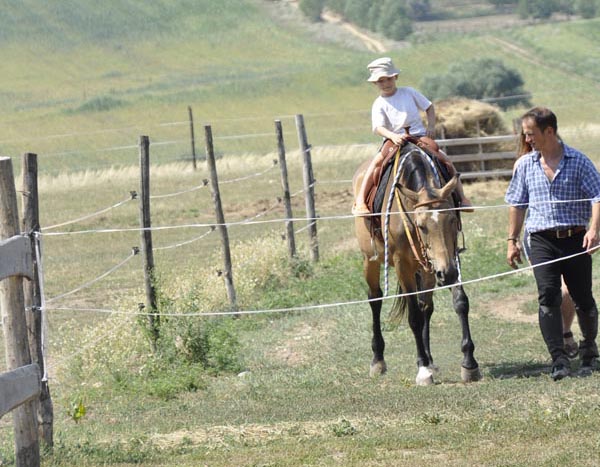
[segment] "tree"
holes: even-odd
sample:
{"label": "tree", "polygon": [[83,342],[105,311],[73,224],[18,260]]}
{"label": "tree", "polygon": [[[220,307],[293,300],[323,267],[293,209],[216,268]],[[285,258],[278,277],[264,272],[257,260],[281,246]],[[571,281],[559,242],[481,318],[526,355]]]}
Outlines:
{"label": "tree", "polygon": [[598,0],[579,0],[576,2],[575,9],[576,13],[586,19],[593,18],[597,15],[599,6]]}
{"label": "tree", "polygon": [[406,0],[406,12],[409,17],[413,20],[423,19],[427,17],[431,12],[431,6],[429,0]]}
{"label": "tree", "polygon": [[346,0],[325,0],[325,6],[331,10],[341,15],[345,14],[344,13],[344,9],[346,2]]}
{"label": "tree", "polygon": [[556,0],[556,11],[566,14],[568,17],[574,14],[575,14],[575,8],[574,1],[572,0]]}
{"label": "tree", "polygon": [[517,11],[520,17],[524,19],[531,17],[535,19],[546,19],[551,17],[552,13],[558,10],[558,6],[555,0],[519,0]]}
{"label": "tree", "polygon": [[511,5],[516,6],[518,2],[518,0],[488,0],[488,2],[492,4],[498,8],[500,7],[509,6]]}
{"label": "tree", "polygon": [[450,97],[461,96],[474,99],[488,99],[494,101],[503,109],[520,104],[529,105],[529,95],[523,88],[523,79],[517,71],[507,68],[500,60],[487,58],[456,63],[450,66],[446,74],[430,76],[426,76],[420,84],[421,90],[431,99],[441,99]]}
{"label": "tree", "polygon": [[324,8],[325,0],[300,0],[299,4],[299,8],[302,12],[308,19],[312,21],[317,22],[321,20],[321,14]]}
{"label": "tree", "polygon": [[362,27],[367,26],[367,15],[369,8],[369,3],[362,0],[347,0],[344,10],[344,15],[347,20],[352,22]]}
{"label": "tree", "polygon": [[372,1],[367,14],[367,25],[366,27],[370,30],[375,31],[377,30],[377,26],[383,5],[383,0],[375,0]]}
{"label": "tree", "polygon": [[406,7],[396,0],[385,0],[381,8],[376,30],[389,38],[396,40],[402,40],[412,33],[412,23],[406,13]]}

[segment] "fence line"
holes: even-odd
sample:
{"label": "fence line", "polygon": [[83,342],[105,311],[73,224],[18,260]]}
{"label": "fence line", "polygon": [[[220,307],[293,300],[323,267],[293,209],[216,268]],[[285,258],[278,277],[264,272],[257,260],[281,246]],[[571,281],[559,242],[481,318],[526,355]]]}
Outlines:
{"label": "fence line", "polygon": [[[591,254],[587,251],[551,260],[534,265],[525,266],[520,268],[469,280],[461,281],[451,285],[439,286],[426,290],[389,295],[377,298],[346,301],[323,304],[307,305],[295,307],[254,310],[222,311],[216,312],[199,312],[187,313],[167,312],[161,311],[160,316],[177,317],[209,317],[239,315],[254,315],[272,313],[288,313],[302,311],[310,311],[361,304],[366,304],[371,302],[391,300],[434,291],[448,289],[458,286],[468,285],[506,277],[515,274],[527,273],[536,268],[571,259],[580,255]],[[75,311],[92,312],[121,315],[137,316],[141,315],[146,316],[159,313],[134,312],[95,308],[48,307],[49,310],[62,311]],[[590,249],[589,251],[600,249],[600,245]]]}
{"label": "fence line", "polygon": [[70,221],[69,221],[42,228],[45,230],[49,230],[60,227],[83,221],[88,219],[105,213],[113,209],[115,209],[135,199],[137,195],[134,191],[132,191],[129,198],[101,210],[81,217]]}
{"label": "fence line", "polygon": [[[56,232],[42,233],[43,236],[54,236],[77,235],[100,233],[138,232],[141,230],[150,230],[154,231],[179,229],[188,228],[203,228],[225,226],[230,227],[243,225],[266,224],[287,222],[306,221],[307,219],[303,217],[296,217],[291,219],[271,219],[255,221],[247,221],[247,220],[228,222],[222,224],[214,223],[200,223],[153,227],[147,229],[131,228],[95,229],[67,232]],[[474,211],[489,209],[504,209],[512,206],[517,207],[524,207],[536,205],[553,204],[584,202],[590,202],[594,199],[588,199],[548,201],[534,203],[527,203],[512,205],[507,204],[487,205],[473,205]],[[322,221],[353,219],[355,216],[351,214],[346,214],[326,216],[319,216],[317,220]],[[443,209],[435,209],[431,211],[441,212],[461,210],[461,208],[447,208]],[[405,213],[410,214],[417,212],[415,211],[404,211]],[[399,211],[393,211],[389,214],[399,214]],[[377,213],[373,213],[368,216],[377,216]]]}
{"label": "fence line", "polygon": [[[137,198],[137,193],[134,191],[130,191],[130,198],[98,211],[72,220],[46,227],[43,227],[44,232],[45,231],[83,221],[102,214],[119,207]],[[161,199],[173,197],[185,194],[205,188],[208,186],[208,180],[204,178],[202,185],[198,185],[188,189],[177,192],[160,195],[151,195],[149,199]],[[220,184],[224,184],[233,183],[261,176],[270,171],[276,166],[275,160],[273,165],[261,172],[254,173],[246,176],[234,179],[222,181]]]}
{"label": "fence line", "polygon": [[177,192],[167,194],[159,195],[151,195],[150,198],[151,200],[156,199],[161,199],[173,197],[199,190],[199,189],[206,188],[208,184],[208,180],[204,178],[202,185],[198,185],[194,187],[184,190]]}
{"label": "fence line", "polygon": [[139,253],[139,248],[135,246],[129,256],[119,263],[99,276],[93,279],[70,291],[48,299],[46,299],[46,303],[52,302],[73,294],[90,286],[102,279],[106,277],[123,266]]}
{"label": "fence line", "polygon": [[187,245],[199,240],[207,236],[216,230],[214,229],[216,228],[211,228],[210,230],[199,236],[198,236],[186,241],[170,245],[161,247],[154,247],[153,249],[154,251],[158,251],[172,249]]}
{"label": "fence line", "polygon": [[[90,136],[108,133],[114,133],[130,131],[140,131],[139,126],[126,126],[117,128],[109,128],[97,130],[65,133],[59,133],[41,136],[33,138],[20,138],[1,140],[0,144],[9,144],[23,142],[40,141],[75,137],[82,136]],[[336,112],[324,112],[308,113],[303,115],[310,117],[328,117],[340,115],[357,114],[369,114],[370,109],[356,109]],[[210,120],[217,123],[265,120],[271,118],[267,116],[257,116],[255,117],[239,117],[214,119]],[[189,126],[189,120],[179,120],[181,121],[163,122],[158,122],[145,124],[143,128],[179,126]],[[492,100],[504,100],[523,96],[521,95],[513,95],[509,96],[500,96],[477,99],[486,102]],[[550,95],[563,94],[562,90],[553,92],[545,91],[542,95]],[[275,117],[279,119],[288,119],[292,120],[296,115],[286,115]],[[587,103],[593,104],[598,102],[598,100],[586,100]],[[575,104],[568,107],[575,108]]]}
{"label": "fence line", "polygon": [[277,160],[273,160],[273,164],[269,167],[263,171],[254,173],[249,175],[233,179],[221,181],[220,180],[219,185],[233,183],[246,180],[264,175],[275,168],[277,164]]}

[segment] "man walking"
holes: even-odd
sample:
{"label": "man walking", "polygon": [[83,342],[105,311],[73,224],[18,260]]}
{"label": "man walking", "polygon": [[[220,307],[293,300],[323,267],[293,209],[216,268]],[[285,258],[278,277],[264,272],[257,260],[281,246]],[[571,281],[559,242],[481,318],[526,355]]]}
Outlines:
{"label": "man walking", "polygon": [[565,144],[558,136],[556,115],[550,110],[542,107],[535,107],[522,116],[522,129],[525,140],[533,149],[518,160],[504,200],[510,205],[507,256],[508,264],[515,269],[521,261],[521,247],[518,237],[525,219],[526,210],[530,209],[525,227],[530,235],[531,258],[538,291],[540,329],[552,360],[552,379],[559,380],[570,374],[569,359],[564,349],[561,311],[561,276],[563,277],[574,301],[583,339],[580,344],[581,375],[590,375],[598,356],[596,341],[598,325],[598,312],[592,292],[592,263],[591,254],[598,248],[600,223],[600,174],[591,161],[581,152]]}

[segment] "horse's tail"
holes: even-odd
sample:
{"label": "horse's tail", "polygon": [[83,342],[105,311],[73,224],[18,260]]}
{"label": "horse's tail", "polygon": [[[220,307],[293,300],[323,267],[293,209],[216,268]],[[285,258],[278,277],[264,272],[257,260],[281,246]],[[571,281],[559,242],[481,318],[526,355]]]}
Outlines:
{"label": "horse's tail", "polygon": [[396,327],[400,325],[406,313],[408,306],[408,302],[405,296],[402,296],[402,289],[399,283],[398,285],[397,294],[401,296],[395,298],[389,313],[388,322],[392,327]]}

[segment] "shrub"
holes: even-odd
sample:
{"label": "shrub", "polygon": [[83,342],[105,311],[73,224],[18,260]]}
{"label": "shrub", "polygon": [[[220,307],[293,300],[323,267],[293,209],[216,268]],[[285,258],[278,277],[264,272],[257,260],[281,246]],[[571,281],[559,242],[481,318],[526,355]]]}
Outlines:
{"label": "shrub", "polygon": [[584,18],[594,18],[597,14],[599,6],[598,0],[577,0],[575,7],[576,12]]}
{"label": "shrub", "polygon": [[450,66],[446,74],[425,76],[420,85],[423,92],[431,99],[442,99],[461,96],[473,99],[486,99],[495,100],[500,107],[504,109],[518,105],[530,106],[529,95],[523,88],[524,81],[518,71],[508,68],[499,60],[488,58],[458,62]]}
{"label": "shrub", "polygon": [[120,100],[107,96],[100,96],[92,99],[86,102],[74,110],[76,112],[103,112],[107,111],[123,106],[124,102]]}
{"label": "shrub", "polygon": [[381,9],[377,26],[377,30],[387,37],[396,40],[402,40],[412,33],[412,24],[407,15],[407,10],[405,6],[395,0],[385,0]]}
{"label": "shrub", "polygon": [[321,20],[321,14],[324,7],[325,0],[300,0],[299,4],[299,8],[306,17],[313,22],[317,22]]}
{"label": "shrub", "polygon": [[223,317],[204,317],[200,316],[186,317],[166,318],[161,326],[161,337],[158,344],[159,355],[169,362],[186,364],[199,365],[203,369],[213,374],[218,374],[226,372],[236,372],[242,369],[239,353],[239,342],[233,318],[229,316]]}

